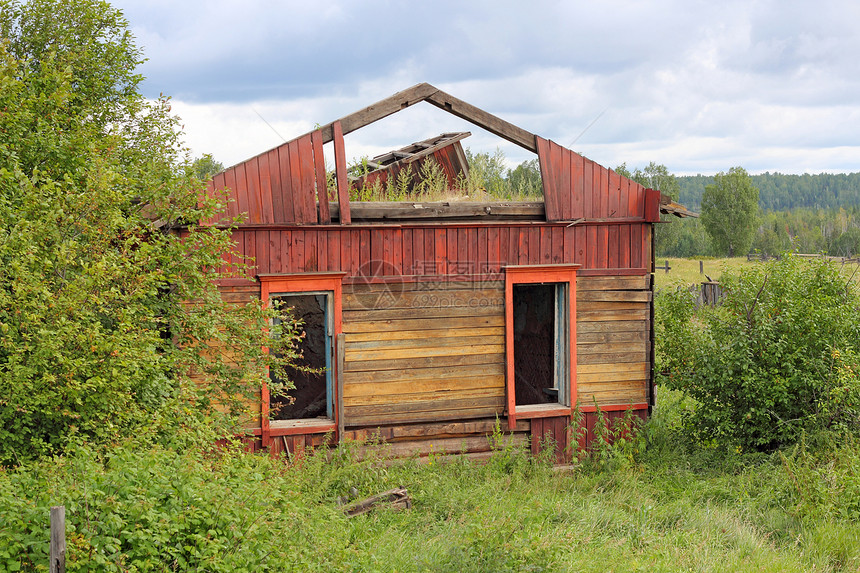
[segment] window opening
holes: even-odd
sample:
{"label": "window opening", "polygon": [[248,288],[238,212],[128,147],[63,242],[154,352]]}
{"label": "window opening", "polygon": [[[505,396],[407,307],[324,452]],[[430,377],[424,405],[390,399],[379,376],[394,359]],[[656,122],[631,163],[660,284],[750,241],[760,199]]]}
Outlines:
{"label": "window opening", "polygon": [[[333,418],[332,365],[332,351],[333,315],[331,307],[332,298],[329,293],[310,293],[305,292],[298,294],[273,294],[269,297],[282,307],[293,308],[292,313],[295,318],[302,320],[304,334],[299,343],[297,364],[300,368],[286,367],[286,374],[295,387],[287,392],[287,396],[271,396],[269,405],[274,420],[310,419],[315,418]],[[273,381],[278,382],[273,373],[269,375]]]}
{"label": "window opening", "polygon": [[529,284],[513,284],[514,389],[516,405],[555,404],[569,405],[566,379],[568,348],[568,328],[567,283],[545,283]]}

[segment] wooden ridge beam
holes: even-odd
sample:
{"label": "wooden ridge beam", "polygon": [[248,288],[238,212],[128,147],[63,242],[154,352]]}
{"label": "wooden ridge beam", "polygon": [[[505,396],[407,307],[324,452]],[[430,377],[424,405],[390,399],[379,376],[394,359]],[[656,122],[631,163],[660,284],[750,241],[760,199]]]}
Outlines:
{"label": "wooden ridge beam", "polygon": [[333,141],[333,125],[339,121],[344,135],[352,132],[426,99],[439,90],[428,83],[421,83],[416,85],[377,102],[358,111],[343,117],[322,127],[323,143]]}
{"label": "wooden ridge beam", "polygon": [[500,118],[440,90],[436,91],[425,98],[428,102],[456,116],[471,122],[496,135],[503,138],[532,152],[537,154],[537,148],[535,140],[535,135]]}

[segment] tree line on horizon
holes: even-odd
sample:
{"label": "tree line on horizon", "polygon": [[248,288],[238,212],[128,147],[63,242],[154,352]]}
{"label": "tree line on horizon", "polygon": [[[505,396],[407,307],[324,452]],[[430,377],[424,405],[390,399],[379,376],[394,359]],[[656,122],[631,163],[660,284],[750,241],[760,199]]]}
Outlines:
{"label": "tree line on horizon", "polygon": [[[759,206],[764,210],[783,211],[801,208],[820,209],[836,209],[860,205],[860,172],[848,173],[788,174],[766,172],[762,174],[749,176],[753,185],[759,189]],[[707,185],[714,184],[714,175],[698,175],[690,176],[678,176],[679,192],[678,201],[693,210],[700,208],[703,193]]]}
{"label": "tree line on horizon", "polygon": [[[616,171],[649,187],[659,189],[692,210],[702,214],[701,218],[680,219],[665,216],[656,233],[656,253],[658,257],[738,256],[751,252],[773,255],[788,251],[850,257],[860,255],[860,173],[839,174],[795,175],[772,173],[749,175],[742,168],[736,167],[714,176],[674,176],[665,166],[651,162],[648,166],[631,170],[623,163]],[[708,200],[708,190],[712,192],[727,186],[718,204]],[[732,229],[721,240],[715,239],[713,229],[722,227]],[[728,220],[740,218],[745,220],[732,226]]]}

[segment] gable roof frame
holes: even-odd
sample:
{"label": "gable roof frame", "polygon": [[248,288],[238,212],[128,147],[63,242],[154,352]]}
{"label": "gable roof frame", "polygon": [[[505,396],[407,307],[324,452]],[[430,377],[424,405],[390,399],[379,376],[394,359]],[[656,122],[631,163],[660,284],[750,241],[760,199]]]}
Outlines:
{"label": "gable roof frame", "polygon": [[449,113],[474,124],[533,153],[538,152],[534,134],[453,96],[427,83],[420,83],[321,127],[323,144],[334,140],[334,124],[340,122],[343,135],[350,133],[420,102],[425,101]]}
{"label": "gable roof frame", "polygon": [[[547,221],[580,221],[592,211],[599,195],[620,193],[630,198],[626,205],[619,205],[620,212],[657,221],[660,211],[667,212],[668,207],[659,200],[644,202],[646,191],[655,196],[660,195],[554,142],[545,139],[451,95],[428,83],[420,83],[278,146],[215,175],[209,185],[209,192],[229,188],[236,200],[226,215],[231,217],[245,211],[250,213],[250,223],[326,224],[331,222],[322,145],[333,141],[334,149],[339,222],[348,225],[351,220],[344,136],[423,101],[484,129],[538,156],[544,193],[545,216]],[[671,211],[680,216],[688,215],[676,209]]]}

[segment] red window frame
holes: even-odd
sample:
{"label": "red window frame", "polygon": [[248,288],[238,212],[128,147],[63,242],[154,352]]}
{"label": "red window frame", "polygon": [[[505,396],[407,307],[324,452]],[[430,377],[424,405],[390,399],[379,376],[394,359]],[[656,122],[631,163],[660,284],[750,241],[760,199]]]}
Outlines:
{"label": "red window frame", "polygon": [[[545,417],[572,416],[577,397],[576,380],[576,274],[580,264],[557,264],[555,265],[520,265],[504,267],[505,273],[505,321],[507,418],[510,430],[515,429],[517,420]],[[515,402],[513,299],[513,285],[518,284],[536,284],[539,283],[566,283],[568,287],[568,326],[569,338],[567,346],[568,355],[567,380],[568,387],[569,405],[557,404],[543,404],[535,406],[517,406]]]}
{"label": "red window frame", "polygon": [[[338,356],[338,335],[342,333],[342,282],[345,272],[322,272],[316,273],[282,274],[262,274],[257,277],[261,284],[261,299],[264,305],[268,306],[271,293],[294,293],[327,291],[332,293],[333,301],[333,326],[332,341],[334,357]],[[341,419],[338,388],[341,386],[340,373],[336,360],[332,360],[332,382],[334,390],[333,401],[333,420],[329,422],[309,422],[305,420],[281,421],[273,425],[269,417],[269,407],[270,397],[268,385],[265,381],[261,390],[261,424],[260,433],[263,447],[268,447],[273,437],[302,434],[337,433]]]}

